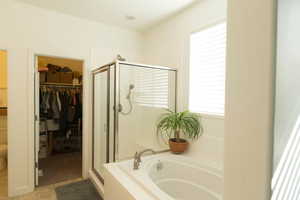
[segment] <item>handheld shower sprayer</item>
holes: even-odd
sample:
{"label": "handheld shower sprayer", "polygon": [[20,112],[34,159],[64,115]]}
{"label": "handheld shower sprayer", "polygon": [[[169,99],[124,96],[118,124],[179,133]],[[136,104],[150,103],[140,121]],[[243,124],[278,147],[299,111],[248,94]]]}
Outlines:
{"label": "handheld shower sprayer", "polygon": [[134,89],[135,86],[132,84],[130,84],[129,87],[130,90]]}
{"label": "handheld shower sprayer", "polygon": [[126,99],[130,100],[131,94],[132,89],[133,90],[135,86],[132,84],[130,84],[129,87],[129,91],[127,97],[126,95]]}
{"label": "handheld shower sprayer", "polygon": [[129,90],[127,95],[126,98],[128,100],[129,104],[129,111],[125,112],[121,111],[123,110],[123,107],[120,103],[119,108],[119,112],[124,115],[127,115],[131,113],[133,108],[131,97],[132,91],[134,88],[135,87],[134,84],[130,84],[129,86]]}

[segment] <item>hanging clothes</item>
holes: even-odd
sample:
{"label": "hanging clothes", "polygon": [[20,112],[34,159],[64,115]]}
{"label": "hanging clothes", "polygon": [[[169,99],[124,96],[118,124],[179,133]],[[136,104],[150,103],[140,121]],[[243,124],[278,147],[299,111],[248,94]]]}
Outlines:
{"label": "hanging clothes", "polygon": [[60,118],[60,114],[59,107],[56,94],[54,93],[56,92],[51,92],[50,97],[50,104],[52,112],[52,116],[53,114],[52,118],[55,120],[61,119]]}
{"label": "hanging clothes", "polygon": [[62,92],[60,95],[61,107],[60,118],[59,122],[60,124],[60,128],[61,130],[60,129],[61,134],[65,134],[66,133],[67,125],[68,106],[68,96],[66,92]]}
{"label": "hanging clothes", "polygon": [[61,104],[59,96],[59,92],[57,90],[56,95],[57,100],[59,111],[60,113],[61,110]]}
{"label": "hanging clothes", "polygon": [[82,91],[74,88],[66,88],[60,89],[42,86],[40,90],[40,116],[45,119],[48,126],[52,127],[51,131],[59,131],[59,135],[65,136],[70,128],[69,129],[70,124],[76,124],[82,117]]}
{"label": "hanging clothes", "polygon": [[75,122],[78,122],[79,119],[82,119],[82,107],[81,94],[79,93],[78,92],[75,96],[77,104],[75,106],[76,113],[74,118]]}

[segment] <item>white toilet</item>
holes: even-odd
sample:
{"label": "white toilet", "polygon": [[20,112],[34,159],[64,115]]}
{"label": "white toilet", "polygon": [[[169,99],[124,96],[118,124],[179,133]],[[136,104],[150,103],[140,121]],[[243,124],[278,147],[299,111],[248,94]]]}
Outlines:
{"label": "white toilet", "polygon": [[7,165],[7,145],[0,144],[0,171],[6,169]]}

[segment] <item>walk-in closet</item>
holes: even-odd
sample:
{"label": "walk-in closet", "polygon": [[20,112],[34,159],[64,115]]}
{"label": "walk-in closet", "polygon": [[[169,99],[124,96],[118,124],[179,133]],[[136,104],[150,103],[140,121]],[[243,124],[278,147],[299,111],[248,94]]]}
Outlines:
{"label": "walk-in closet", "polygon": [[82,88],[83,66],[83,61],[53,57],[37,56],[36,61],[37,72],[36,81],[36,101],[38,101],[36,105],[36,113],[38,132],[36,135],[36,156],[37,166],[36,185],[39,186],[49,185],[64,181],[80,178],[82,175],[82,109],[83,105]]}

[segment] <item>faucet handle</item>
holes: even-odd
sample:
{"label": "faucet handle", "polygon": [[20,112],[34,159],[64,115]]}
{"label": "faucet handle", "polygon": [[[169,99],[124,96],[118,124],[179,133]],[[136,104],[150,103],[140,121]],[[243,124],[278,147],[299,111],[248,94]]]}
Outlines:
{"label": "faucet handle", "polygon": [[140,161],[141,163],[138,152],[136,152],[134,156],[134,165],[133,169],[135,170],[139,169]]}
{"label": "faucet handle", "polygon": [[136,161],[141,162],[141,158],[138,152],[136,152],[134,157]]}

